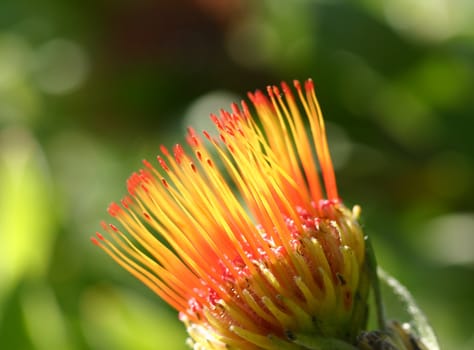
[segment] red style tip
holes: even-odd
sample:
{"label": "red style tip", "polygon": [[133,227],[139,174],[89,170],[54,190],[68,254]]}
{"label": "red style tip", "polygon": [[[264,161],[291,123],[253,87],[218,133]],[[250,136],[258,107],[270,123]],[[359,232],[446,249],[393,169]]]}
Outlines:
{"label": "red style tip", "polygon": [[94,245],[99,246],[100,246],[100,244],[98,240],[94,237],[91,237],[91,241]]}
{"label": "red style tip", "polygon": [[133,201],[129,196],[125,196],[121,201],[122,206],[127,209],[129,209],[129,207],[133,202]]}
{"label": "red style tip", "polygon": [[163,145],[160,145],[160,151],[161,151],[163,155],[168,156],[169,156],[169,152],[167,148]]}
{"label": "red style tip", "polygon": [[274,86],[269,85],[266,89],[267,89],[267,93],[272,99],[274,92]]}
{"label": "red style tip", "polygon": [[241,103],[243,113],[246,119],[250,115],[250,111],[247,103],[245,100],[242,100]]}
{"label": "red style tip", "polygon": [[96,236],[99,240],[104,241],[105,240],[102,234],[98,232],[96,232]]}
{"label": "red style tip", "polygon": [[220,130],[224,129],[223,128],[222,122],[219,119],[215,114],[211,114],[210,117],[211,121],[215,124],[218,129]]}
{"label": "red style tip", "polygon": [[313,79],[309,79],[305,81],[305,87],[306,91],[310,91],[314,90],[314,84],[312,80]]}
{"label": "red style tip", "polygon": [[189,126],[187,127],[188,135],[191,136],[195,136],[196,134],[195,129]]}
{"label": "red style tip", "polygon": [[301,91],[301,84],[298,80],[294,80],[293,83],[294,86],[298,92]]}
{"label": "red style tip", "polygon": [[146,167],[150,169],[153,169],[153,167],[150,162],[149,162],[145,159],[143,159],[142,162],[144,165]]}
{"label": "red style tip", "polygon": [[277,87],[275,84],[272,88],[274,95],[276,95],[276,96],[280,95],[280,91],[278,87]]}
{"label": "red style tip", "polygon": [[291,91],[287,83],[283,81],[282,80],[281,85],[280,83],[283,93],[287,94],[292,92]]}
{"label": "red style tip", "polygon": [[129,192],[133,197],[135,194],[135,190],[137,186],[141,183],[141,179],[137,172],[135,172],[128,178],[127,183],[127,187]]}
{"label": "red style tip", "polygon": [[122,210],[122,208],[116,203],[114,202],[110,204],[107,210],[109,214],[113,217],[116,217]]}
{"label": "red style tip", "polygon": [[174,157],[177,163],[180,164],[184,156],[184,150],[180,144],[176,144],[173,149],[174,151]]}
{"label": "red style tip", "polygon": [[222,121],[224,121],[226,123],[232,120],[232,118],[230,114],[230,113],[223,109],[220,110],[220,114]]}
{"label": "red style tip", "polygon": [[193,135],[191,136],[189,136],[186,138],[188,143],[191,147],[195,147],[199,146],[199,140],[197,136]]}
{"label": "red style tip", "polygon": [[232,103],[231,105],[232,113],[236,115],[237,117],[241,118],[241,111],[239,107],[236,103]]}
{"label": "red style tip", "polygon": [[259,104],[267,107],[271,107],[271,105],[264,93],[258,89],[253,96],[254,96],[254,100],[251,102],[253,102],[257,105]]}
{"label": "red style tip", "polygon": [[188,127],[187,130],[188,130],[188,134],[186,138],[187,142],[191,147],[195,147],[199,146],[200,142],[200,141],[195,131],[192,127]]}
{"label": "red style tip", "polygon": [[255,104],[255,97],[253,93],[249,92],[247,94],[248,99],[254,104]]}
{"label": "red style tip", "polygon": [[169,169],[166,163],[161,156],[157,156],[157,160],[162,168],[167,172],[169,171]]}

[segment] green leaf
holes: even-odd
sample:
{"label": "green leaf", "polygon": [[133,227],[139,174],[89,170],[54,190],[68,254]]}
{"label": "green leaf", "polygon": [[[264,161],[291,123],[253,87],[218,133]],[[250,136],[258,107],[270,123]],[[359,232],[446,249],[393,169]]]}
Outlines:
{"label": "green leaf", "polygon": [[408,316],[410,325],[417,334],[424,345],[426,345],[429,350],[439,350],[440,348],[435,334],[426,317],[415,301],[413,297],[406,287],[402,285],[399,281],[382,269],[379,266],[377,270],[379,279],[388,287],[388,289],[396,298]]}
{"label": "green leaf", "polygon": [[0,317],[3,299],[15,287],[20,280],[25,278],[36,279],[41,279],[46,271],[54,237],[53,230],[55,216],[53,210],[52,186],[42,151],[39,145],[27,129],[19,128],[4,129],[0,134],[0,277]]}

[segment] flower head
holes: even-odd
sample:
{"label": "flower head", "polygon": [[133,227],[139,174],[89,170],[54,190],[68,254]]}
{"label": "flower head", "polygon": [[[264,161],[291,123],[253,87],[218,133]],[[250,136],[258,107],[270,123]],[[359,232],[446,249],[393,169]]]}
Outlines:
{"label": "flower head", "polygon": [[200,135],[190,128],[187,139],[190,149],[177,145],[170,151],[162,146],[155,166],[144,160],[144,167],[128,179],[128,195],[119,203],[112,203],[108,210],[121,226],[102,224],[108,238],[99,233],[92,240],[122,266],[177,310],[190,335],[190,344],[196,349],[305,349],[304,344],[321,337],[334,338],[352,342],[365,323],[366,313],[367,283],[363,234],[357,222],[358,210],[348,211],[339,198],[322,115],[315,95],[312,81],[308,79],[303,86],[295,80],[293,90],[285,83],[267,88],[267,95],[259,91],[249,94],[250,103],[233,104],[230,111],[221,111],[219,116],[210,115],[218,130],[215,136],[205,131]]}

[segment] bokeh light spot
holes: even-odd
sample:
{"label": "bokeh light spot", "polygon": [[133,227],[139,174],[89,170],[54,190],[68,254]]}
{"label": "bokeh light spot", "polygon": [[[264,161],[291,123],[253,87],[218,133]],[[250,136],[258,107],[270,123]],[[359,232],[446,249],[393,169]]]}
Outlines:
{"label": "bokeh light spot", "polygon": [[87,75],[89,68],[89,64],[87,56],[82,47],[72,41],[61,39],[54,39],[49,41],[39,48],[36,54],[35,60],[33,65],[37,84],[42,91],[52,94],[63,94],[68,93],[80,87]]}
{"label": "bokeh light spot", "polygon": [[468,265],[474,268],[474,250],[471,248],[474,247],[474,213],[454,213],[440,216],[435,218],[427,223],[422,230],[422,239],[420,239],[420,247],[419,251],[435,261],[442,264],[451,265]]}

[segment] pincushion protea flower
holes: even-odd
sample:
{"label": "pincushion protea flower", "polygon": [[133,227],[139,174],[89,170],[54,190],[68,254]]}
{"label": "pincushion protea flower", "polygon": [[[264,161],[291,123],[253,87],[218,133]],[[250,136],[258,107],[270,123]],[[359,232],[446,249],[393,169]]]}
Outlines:
{"label": "pincushion protea flower", "polygon": [[358,206],[349,211],[339,198],[322,115],[316,98],[312,81],[308,79],[303,86],[295,80],[293,90],[286,84],[268,87],[266,95],[259,91],[248,95],[254,111],[243,101],[240,106],[233,104],[230,112],[221,111],[219,116],[210,115],[217,128],[216,137],[205,131],[201,137],[191,128],[188,135],[189,151],[177,144],[171,152],[162,146],[155,166],[144,160],[144,167],[128,179],[128,195],[118,204],[112,203],[108,210],[121,226],[102,224],[108,238],[99,233],[92,240],[124,268],[150,288],[179,312],[190,336],[189,344],[195,349],[316,349],[327,343],[334,348],[352,348],[360,331],[365,327],[369,281],[366,265],[364,236],[358,222]]}

